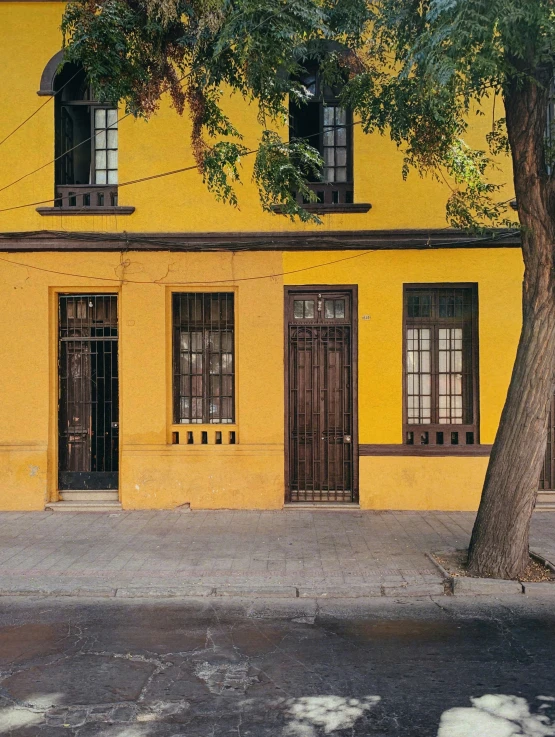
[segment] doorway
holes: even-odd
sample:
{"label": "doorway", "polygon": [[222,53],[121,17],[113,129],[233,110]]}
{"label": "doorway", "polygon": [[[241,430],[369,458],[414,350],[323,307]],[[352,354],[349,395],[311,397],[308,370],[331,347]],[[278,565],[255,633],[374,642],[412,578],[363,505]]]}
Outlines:
{"label": "doorway", "polygon": [[63,490],[117,490],[119,463],[119,404],[117,296],[102,294],[67,294],[59,296],[58,333],[58,368],[59,382],[58,411],[58,489]]}
{"label": "doorway", "polygon": [[356,417],[356,336],[355,303],[356,293],[354,288],[305,287],[286,290],[286,461],[287,467],[286,502],[335,502],[352,503],[358,501],[356,463],[357,434]]}

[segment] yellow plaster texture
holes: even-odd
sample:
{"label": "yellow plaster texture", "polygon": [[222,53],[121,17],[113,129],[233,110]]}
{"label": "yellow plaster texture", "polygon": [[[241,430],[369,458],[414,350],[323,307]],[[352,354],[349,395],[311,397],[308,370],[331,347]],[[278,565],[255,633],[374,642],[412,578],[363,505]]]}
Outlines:
{"label": "yellow plaster texture", "polygon": [[[197,508],[280,508],[284,497],[284,399],[283,284],[359,285],[359,441],[363,444],[402,444],[402,283],[478,282],[479,307],[481,443],[493,442],[512,368],[520,326],[522,263],[518,249],[478,249],[357,252],[168,252],[78,253],[64,252],[0,254],[0,312],[2,316],[0,376],[0,509],[38,509],[57,497],[57,293],[110,291],[119,293],[120,344],[120,493],[124,508],[169,508],[188,503]],[[236,297],[236,425],[223,427],[224,445],[183,445],[188,426],[171,425],[171,291],[234,290]],[[136,206],[133,216],[40,216],[32,206],[0,213],[0,232],[49,230],[107,232],[240,232],[315,231],[319,228],[262,212],[251,177],[252,156],[245,159],[237,209],[215,202],[195,171],[120,188],[120,204]],[[401,155],[387,137],[365,136],[358,126],[354,130],[355,201],[372,203],[369,213],[325,215],[323,230],[443,229],[448,186],[411,174],[405,183],[401,176]],[[363,457],[360,462],[360,502],[364,509],[475,509],[488,458]],[[60,23],[63,3],[0,2],[0,56],[3,72],[0,88],[0,141],[46,100],[36,95],[43,69],[61,47]],[[50,200],[54,191],[54,104],[50,102],[1,147],[0,189],[23,177],[0,193],[0,209]],[[165,100],[150,123],[126,118],[120,124],[120,183],[193,164],[187,118],[180,119]],[[260,132],[255,109],[236,95],[226,101],[226,109],[245,135],[245,145],[253,148]],[[491,121],[491,114],[472,119],[471,141],[481,145]],[[498,181],[510,183],[509,161],[501,159]],[[226,431],[236,431],[237,445],[226,445]],[[172,432],[180,432],[181,445],[172,445]],[[508,183],[502,199],[510,198],[513,188]]]}
{"label": "yellow plaster texture", "polygon": [[488,457],[413,457],[393,456],[391,457],[364,457],[360,459],[360,504],[362,509],[384,510],[388,509],[413,510],[475,511],[478,506],[488,461]]}
{"label": "yellow plaster texture", "polygon": [[[120,295],[121,499],[126,508],[167,508],[190,502],[194,507],[277,508],[282,504],[284,487],[284,413],[283,280],[290,284],[357,284],[359,296],[359,441],[364,444],[400,444],[402,440],[402,283],[445,281],[478,282],[479,305],[481,442],[492,444],[509,380],[520,327],[519,296],[522,268],[519,251],[512,249],[465,250],[372,252],[355,258],[353,252],[301,253],[151,253],[102,254],[53,253],[3,254],[2,258],[26,264],[31,268],[0,263],[0,307],[3,317],[3,354],[10,359],[0,362],[3,410],[0,416],[0,454],[8,471],[1,476],[0,503],[1,508],[38,508],[56,496],[56,293],[67,291],[118,291]],[[224,431],[224,445],[182,445],[188,428],[198,433],[203,428],[172,425],[170,299],[172,290],[234,290],[236,297],[237,424],[207,429]],[[486,465],[483,458],[393,458],[361,458],[360,469],[360,501],[363,508],[474,508]],[[230,428],[237,432],[238,445],[226,445]],[[171,431],[180,431],[180,445],[171,445]],[[420,482],[410,485],[405,480],[416,473]],[[119,276],[110,288],[104,280]]]}
{"label": "yellow plaster texture", "polygon": [[[314,229],[312,225],[293,223],[284,217],[263,212],[251,176],[254,157],[248,156],[243,161],[243,184],[238,186],[239,208],[216,202],[204,186],[197,171],[192,171],[120,188],[119,204],[135,206],[136,212],[129,216],[39,216],[34,206],[11,211],[8,218],[0,213],[0,230],[54,230],[111,232],[226,231],[305,231]],[[323,217],[323,227],[330,230],[349,230],[445,227],[445,204],[450,192],[446,184],[423,179],[413,172],[405,183],[401,175],[402,155],[388,137],[377,134],[365,135],[359,126],[354,126],[354,172],[356,201],[372,203],[372,209],[366,214],[330,214]],[[34,111],[44,99],[36,96],[44,66],[62,47],[60,25],[63,3],[1,2],[0,7],[0,57],[3,73],[0,89],[0,140]],[[180,118],[164,98],[157,114],[148,122],[128,117],[120,123],[119,184],[195,164],[190,145],[190,124],[186,116]],[[48,165],[2,193],[2,208],[44,201],[53,197],[54,106],[51,102],[3,146],[0,188],[43,165]],[[244,144],[255,149],[260,133],[256,107],[235,94],[225,101],[225,110],[244,135]],[[487,102],[485,116],[472,116],[471,139],[482,147],[491,121],[491,111]],[[508,185],[501,194],[504,200],[512,193],[509,160],[504,156],[497,162],[501,170],[495,176]]]}

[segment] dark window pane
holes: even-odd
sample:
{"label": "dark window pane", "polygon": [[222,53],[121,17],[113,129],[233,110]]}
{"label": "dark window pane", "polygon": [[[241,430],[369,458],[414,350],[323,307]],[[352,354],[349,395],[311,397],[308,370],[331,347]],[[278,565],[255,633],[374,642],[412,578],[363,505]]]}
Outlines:
{"label": "dark window pane", "polygon": [[[464,287],[429,289],[424,290],[419,288],[405,288],[405,312],[406,316],[404,369],[405,377],[405,432],[418,424],[427,438],[427,443],[446,446],[460,444],[466,439],[466,444],[473,444],[477,432],[474,403],[477,378],[475,374],[476,330],[473,301],[473,289]],[[419,440],[414,441],[422,443],[422,433]]]}
{"label": "dark window pane", "polygon": [[[174,423],[186,422],[203,423],[220,421],[221,405],[220,396],[224,393],[226,397],[226,422],[233,422],[233,351],[234,347],[233,328],[233,295],[225,293],[173,295],[174,350]],[[304,305],[301,301],[301,306],[304,312]]]}
{"label": "dark window pane", "polygon": [[221,348],[222,352],[233,352],[233,336],[231,332],[225,332],[221,334]]}

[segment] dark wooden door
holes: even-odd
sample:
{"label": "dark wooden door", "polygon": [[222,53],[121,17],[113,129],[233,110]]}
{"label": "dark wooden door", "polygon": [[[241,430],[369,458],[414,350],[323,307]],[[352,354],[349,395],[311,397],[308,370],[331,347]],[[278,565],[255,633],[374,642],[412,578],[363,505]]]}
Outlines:
{"label": "dark wooden door", "polygon": [[551,405],[548,424],[548,432],[546,452],[540,480],[539,491],[555,491],[555,404],[555,396],[551,401]]}
{"label": "dark wooden door", "polygon": [[58,411],[59,490],[118,489],[119,436],[119,405],[117,297],[113,295],[62,295],[59,299],[59,403]]}
{"label": "dark wooden door", "polygon": [[354,478],[353,353],[352,294],[346,291],[301,292],[289,292],[287,304],[288,338],[288,438],[288,479],[287,500],[293,502],[356,502]]}

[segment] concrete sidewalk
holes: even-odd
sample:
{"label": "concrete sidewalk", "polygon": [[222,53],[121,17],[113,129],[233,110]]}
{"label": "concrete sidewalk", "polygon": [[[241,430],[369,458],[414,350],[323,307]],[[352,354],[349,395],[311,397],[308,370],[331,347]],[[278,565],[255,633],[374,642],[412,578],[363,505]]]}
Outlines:
{"label": "concrete sidewalk", "polygon": [[[442,595],[444,591],[443,580],[425,553],[448,547],[467,546],[475,514],[438,512],[286,511],[272,512],[240,511],[160,511],[101,513],[0,513],[0,595],[33,594],[134,597],[143,596],[210,596],[341,597]],[[554,562],[555,558],[555,514],[544,513],[533,516],[532,548]]]}

